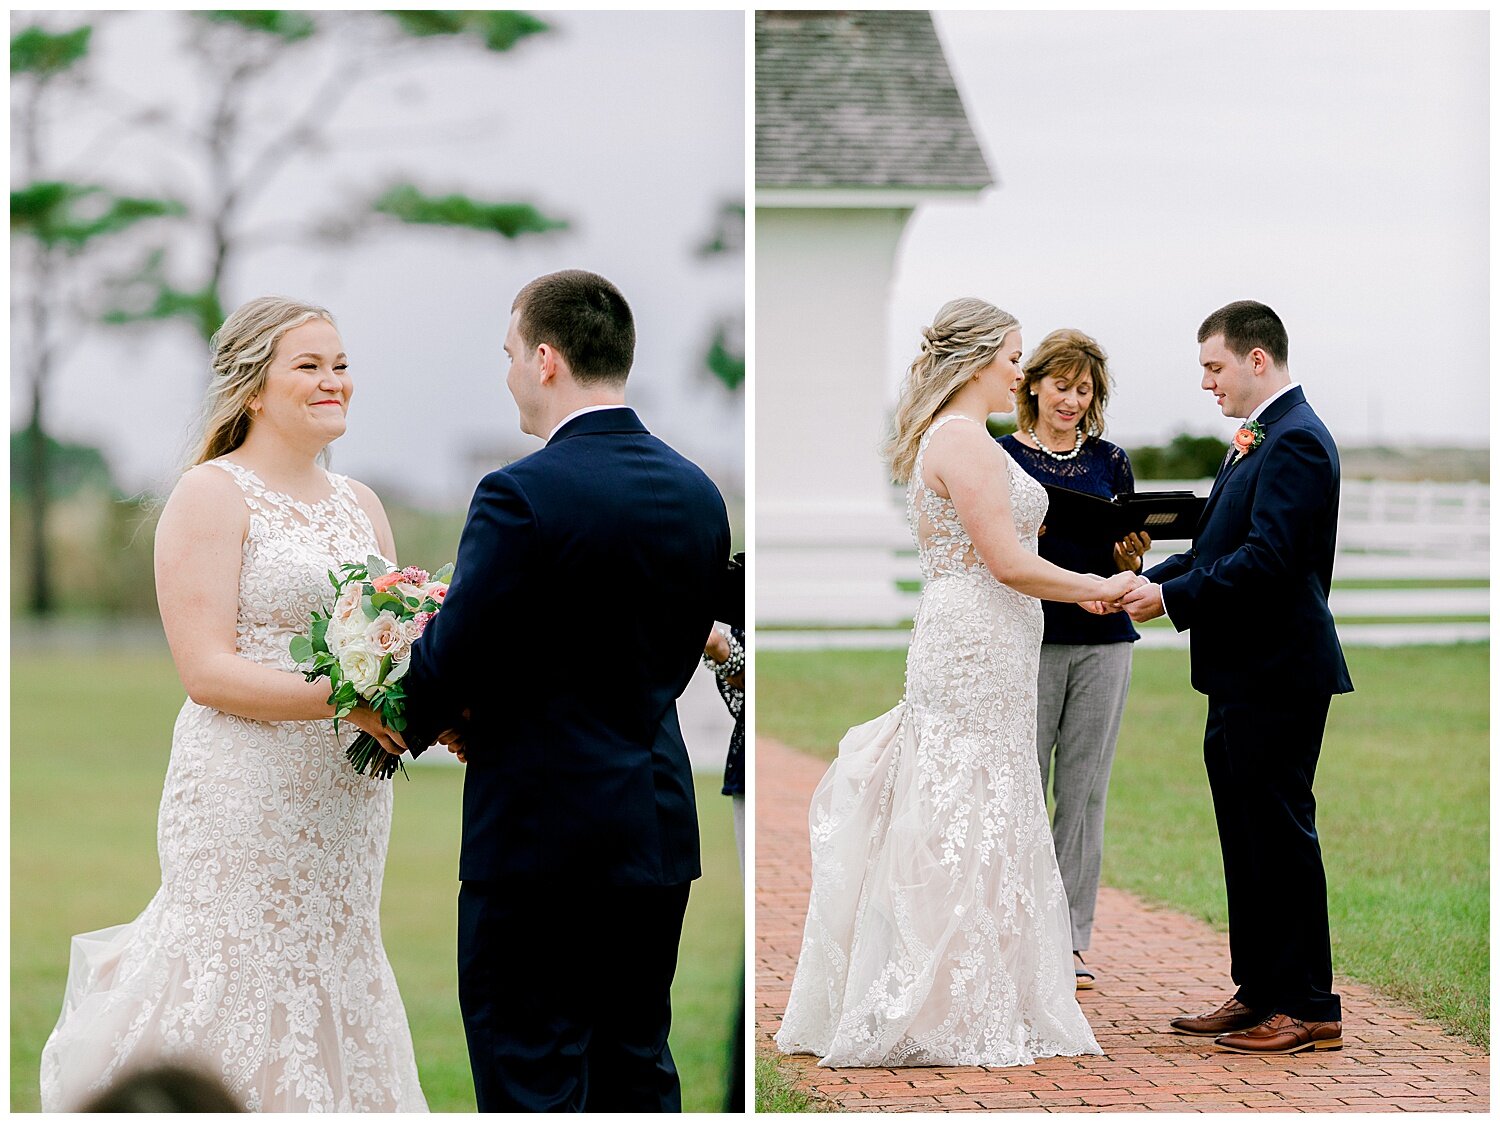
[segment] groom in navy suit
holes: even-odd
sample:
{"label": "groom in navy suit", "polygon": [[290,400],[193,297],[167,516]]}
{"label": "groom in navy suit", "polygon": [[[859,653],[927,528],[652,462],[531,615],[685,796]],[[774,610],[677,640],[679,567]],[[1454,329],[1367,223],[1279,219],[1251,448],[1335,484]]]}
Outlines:
{"label": "groom in navy suit", "polygon": [[457,727],[466,763],[459,897],[459,991],[479,1111],[681,1111],[679,1083],[668,1043],[670,989],[690,882],[700,874],[693,779],[674,704],[699,662],[731,545],[724,501],[705,473],[649,433],[623,399],[634,350],[633,316],[617,288],[596,274],[571,270],[533,280],[515,299],[506,338],[507,382],[526,432],[545,438],[546,447],[483,478],[472,501],[446,603],[412,649],[405,740],[415,753]]}
{"label": "groom in navy suit", "polygon": [[1340,482],[1338,453],[1330,435],[1287,372],[1287,331],[1269,306],[1240,300],[1208,316],[1198,332],[1203,381],[1226,416],[1246,419],[1217,477],[1190,548],[1145,572],[1146,582],[1124,598],[1124,607],[1137,622],[1165,614],[1178,631],[1191,630],[1191,685],[1209,697],[1204,753],[1221,842],[1226,882],[1234,995],[1215,1012],[1172,1021],[1177,1033],[1214,1037],[1221,1048],[1243,1053],[1276,1054],[1342,1047],[1340,998],[1333,992],[1326,884],[1316,826],[1312,785],[1331,697],[1353,689],[1327,603],[1334,558]]}

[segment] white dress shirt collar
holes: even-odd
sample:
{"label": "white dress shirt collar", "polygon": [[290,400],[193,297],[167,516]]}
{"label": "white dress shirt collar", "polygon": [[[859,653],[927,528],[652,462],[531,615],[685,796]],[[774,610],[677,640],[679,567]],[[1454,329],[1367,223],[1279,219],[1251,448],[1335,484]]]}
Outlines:
{"label": "white dress shirt collar", "polygon": [[622,403],[614,404],[599,404],[584,407],[574,411],[562,419],[553,429],[547,438],[548,442],[567,424],[574,419],[589,413],[610,409],[624,409],[629,407]]}
{"label": "white dress shirt collar", "polygon": [[1256,408],[1245,420],[1246,425],[1249,421],[1256,420],[1275,400],[1301,385],[1296,381],[1292,381],[1276,391]]}

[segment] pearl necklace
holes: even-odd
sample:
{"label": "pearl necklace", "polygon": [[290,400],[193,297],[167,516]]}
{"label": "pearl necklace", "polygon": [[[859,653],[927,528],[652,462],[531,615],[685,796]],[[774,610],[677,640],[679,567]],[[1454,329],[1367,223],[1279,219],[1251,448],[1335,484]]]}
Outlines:
{"label": "pearl necklace", "polygon": [[1056,452],[1045,446],[1038,438],[1034,427],[1028,428],[1027,432],[1032,438],[1036,445],[1037,449],[1052,459],[1059,461],[1066,461],[1075,458],[1081,449],[1085,436],[1080,425],[1076,431],[1077,435],[1074,447],[1071,451],[1064,453]]}

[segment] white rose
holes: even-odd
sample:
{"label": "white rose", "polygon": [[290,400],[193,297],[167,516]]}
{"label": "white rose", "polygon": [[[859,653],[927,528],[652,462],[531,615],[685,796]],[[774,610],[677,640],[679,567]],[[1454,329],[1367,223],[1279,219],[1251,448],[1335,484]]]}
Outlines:
{"label": "white rose", "polygon": [[330,618],[325,635],[325,641],[330,651],[337,655],[346,647],[352,643],[359,644],[363,642],[365,622],[362,614],[358,614],[354,619],[342,619],[336,615]]}
{"label": "white rose", "polygon": [[345,680],[351,682],[360,696],[366,696],[378,684],[382,655],[371,647],[356,643],[345,647],[339,654],[340,669]]}
{"label": "white rose", "polygon": [[384,610],[364,629],[364,636],[369,645],[382,654],[392,654],[401,646],[403,639],[401,623],[392,611]]}
{"label": "white rose", "polygon": [[425,595],[422,587],[408,582],[403,582],[398,584],[390,591],[396,593],[404,599],[415,599],[419,604]]}

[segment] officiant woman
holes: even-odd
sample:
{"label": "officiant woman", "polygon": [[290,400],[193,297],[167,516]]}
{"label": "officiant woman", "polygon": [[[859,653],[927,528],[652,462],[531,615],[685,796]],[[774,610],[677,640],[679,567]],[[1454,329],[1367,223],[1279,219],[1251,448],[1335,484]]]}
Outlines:
{"label": "officiant woman", "polygon": [[[1069,903],[1078,989],[1093,988],[1095,974],[1082,957],[1090,946],[1102,854],[1107,787],[1131,674],[1131,645],[1139,636],[1125,613],[1091,614],[1075,604],[1043,601],[1045,623],[1039,670],[1037,748],[1044,792],[1051,777],[1054,802],[1053,839]],[[1132,470],[1125,450],[1103,439],[1105,409],[1111,389],[1106,354],[1093,339],[1077,330],[1063,329],[1049,333],[1024,364],[1024,382],[1017,396],[1017,433],[1000,438],[1005,449],[1035,480],[1108,499],[1135,490]],[[1113,541],[1107,529],[1054,532],[1044,524],[1039,541],[1039,555],[1063,568],[1105,576],[1127,569],[1139,572],[1151,539],[1144,532]]]}

